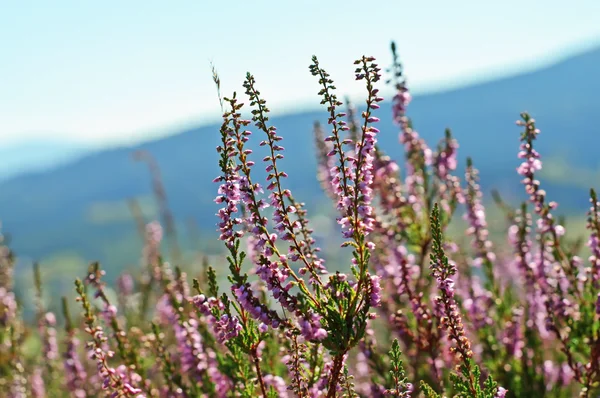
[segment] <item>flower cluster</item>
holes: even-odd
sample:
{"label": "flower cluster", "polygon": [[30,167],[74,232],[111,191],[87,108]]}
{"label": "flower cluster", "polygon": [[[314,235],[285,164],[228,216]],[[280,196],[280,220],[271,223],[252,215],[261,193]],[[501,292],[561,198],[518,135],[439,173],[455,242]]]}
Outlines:
{"label": "flower cluster", "polygon": [[[374,57],[364,56],[355,61],[354,78],[367,89],[362,108],[338,100],[334,81],[314,55],[309,70],[317,79],[318,94],[327,111],[327,125],[315,125],[318,178],[332,205],[344,254],[324,262],[309,215],[316,206],[302,202],[292,193],[285,168],[285,133],[270,122],[270,111],[253,74],[248,73],[243,83],[246,105],[236,93],[221,98],[220,77],[212,70],[223,113],[218,151],[220,173],[216,178],[217,232],[225,254],[191,263],[181,253],[157,165],[148,154],[140,155],[149,165],[161,220],[147,224],[138,216],[138,228],[144,240],[141,269],[112,276],[114,291],[97,261],[91,264],[83,280],[76,279],[75,290],[80,313],[71,313],[67,296],[62,301],[62,319],[53,315],[54,302],[45,297],[41,266],[34,267],[36,329],[23,320],[23,307],[13,283],[15,257],[0,235],[0,389],[8,397],[218,397],[467,397],[472,398],[598,396],[600,389],[600,202],[592,189],[587,222],[587,256],[569,239],[539,178],[543,158],[534,145],[541,134],[530,114],[522,114],[518,175],[526,189],[523,203],[506,204],[498,194],[493,197],[509,223],[504,235],[493,232],[477,170],[468,158],[464,176],[456,175],[460,161],[457,141],[447,129],[438,146],[430,146],[420,137],[408,115],[411,96],[394,43],[389,82],[395,91],[389,106],[405,156],[404,163],[387,154],[379,143],[378,115],[384,103],[379,86],[383,74]],[[461,224],[465,226],[463,238],[455,232]],[[32,344],[39,344],[39,354],[32,353]],[[164,243],[172,250],[163,256]]]}

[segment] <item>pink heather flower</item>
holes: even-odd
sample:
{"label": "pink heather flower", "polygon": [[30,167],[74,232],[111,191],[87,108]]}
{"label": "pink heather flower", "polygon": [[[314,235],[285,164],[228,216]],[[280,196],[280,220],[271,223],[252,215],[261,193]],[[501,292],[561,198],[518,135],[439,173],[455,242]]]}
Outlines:
{"label": "pink heather flower", "polygon": [[[361,72],[356,74],[356,80],[366,80],[368,90],[367,109],[362,115],[364,122],[361,136],[355,144],[355,151],[353,155],[347,157],[348,162],[347,169],[341,157],[341,165],[337,168],[336,175],[332,181],[334,189],[338,196],[337,208],[344,215],[337,220],[341,226],[344,238],[354,238],[355,234],[359,236],[367,236],[374,229],[374,212],[371,204],[373,197],[374,167],[376,136],[379,130],[368,124],[379,122],[378,118],[371,115],[371,110],[378,108],[377,103],[383,99],[377,96],[379,90],[371,85],[380,79],[379,68],[373,63],[374,58],[364,58],[355,62],[362,65]],[[356,213],[351,209],[357,208]]]}
{"label": "pink heather flower", "polygon": [[546,203],[546,192],[540,188],[540,182],[535,179],[535,172],[541,170],[542,166],[539,153],[533,147],[533,143],[540,131],[535,126],[535,120],[525,113],[521,115],[523,120],[517,121],[517,125],[525,127],[525,130],[522,136],[521,152],[519,152],[519,158],[525,158],[524,162],[518,167],[517,172],[525,178],[521,181],[525,186],[526,193],[530,195],[530,202],[534,205],[535,213],[540,217],[537,222],[538,230],[541,234],[551,233],[555,239],[565,234],[565,227],[555,224],[551,211],[558,206],[556,202]]}
{"label": "pink heather flower", "polygon": [[202,380],[202,370],[207,368],[206,359],[206,355],[203,349],[202,340],[201,336],[198,330],[198,325],[197,320],[193,319],[183,320],[178,322],[173,325],[175,333],[175,338],[177,343],[180,363],[182,372],[187,373],[196,381]]}
{"label": "pink heather flower", "polygon": [[238,210],[238,204],[241,197],[239,175],[230,167],[229,173],[223,177],[224,180],[218,190],[219,196],[216,197],[215,202],[224,204],[217,214],[222,221],[218,223],[220,234],[219,239],[225,242],[227,245],[232,247],[236,239],[241,237],[244,232],[234,230],[235,226],[241,223],[241,219],[234,217]]}
{"label": "pink heather flower", "polygon": [[67,347],[63,355],[63,359],[66,382],[66,386],[70,393],[76,398],[85,398],[87,394],[84,388],[87,380],[87,376],[86,371],[79,357],[77,349],[80,341],[70,332],[67,338]]}
{"label": "pink heather flower", "polygon": [[237,299],[241,306],[247,311],[248,311],[253,318],[261,322],[269,325],[276,330],[282,323],[282,321],[279,317],[276,312],[269,309],[264,305],[260,303],[258,299],[253,294],[249,284],[240,286],[236,285],[232,285],[231,290],[233,294]]}
{"label": "pink heather flower", "polygon": [[370,294],[369,298],[370,302],[369,303],[371,307],[378,307],[381,303],[381,292],[382,290],[380,284],[380,276],[370,276]]}
{"label": "pink heather flower", "polygon": [[403,121],[402,120],[406,113],[407,106],[411,103],[412,97],[409,90],[406,85],[406,82],[403,83],[397,87],[397,91],[393,98],[392,103],[392,109],[393,119],[395,123],[401,125]]}
{"label": "pink heather flower", "polygon": [[12,382],[9,388],[8,394],[8,398],[29,398],[27,394],[27,380],[23,376],[21,372],[16,372],[12,377]]}
{"label": "pink heather flower", "polygon": [[4,328],[8,327],[16,317],[17,309],[17,304],[16,299],[14,293],[8,290],[4,287],[0,287],[0,327]]}
{"label": "pink heather flower", "polygon": [[226,398],[231,396],[232,383],[230,379],[225,375],[219,371],[218,366],[217,356],[214,351],[207,351],[207,358],[208,356],[207,363],[208,367],[207,369],[207,373],[215,387],[216,397],[221,398]]}
{"label": "pink heather flower", "polygon": [[[479,278],[473,275],[471,287],[465,296],[463,305],[468,314],[473,327],[477,329],[488,325],[492,325],[494,321],[490,316],[490,309],[493,305],[493,295],[483,287]],[[473,293],[470,296],[468,295],[469,291]]]}
{"label": "pink heather flower", "polygon": [[163,231],[161,226],[156,220],[146,225],[146,236],[145,245],[143,249],[143,256],[144,266],[150,266],[152,270],[154,278],[157,280],[162,280],[162,275],[159,262],[160,250],[160,246],[163,236]]}
{"label": "pink heather flower", "polygon": [[457,153],[458,143],[451,135],[450,130],[446,130],[446,136],[438,152],[433,155],[433,171],[439,182],[438,186],[439,204],[446,214],[449,214],[453,211],[451,206],[454,201],[464,202],[460,181],[457,176],[451,175],[457,166]]}
{"label": "pink heather flower", "polygon": [[[490,270],[496,258],[494,252],[492,251],[493,247],[492,243],[489,239],[489,233],[485,213],[485,208],[481,201],[482,194],[478,181],[478,170],[474,168],[469,160],[466,173],[466,179],[468,186],[465,196],[466,213],[463,218],[468,221],[469,225],[466,234],[472,236],[472,246],[475,251],[475,257],[472,265],[478,268],[485,263]],[[489,278],[493,278],[493,274],[485,275]]]}
{"label": "pink heather flower", "polygon": [[505,345],[507,353],[512,357],[519,359],[522,358],[525,347],[525,337],[523,329],[524,312],[522,308],[513,309],[513,315],[511,320],[506,325],[501,334],[501,342]]}
{"label": "pink heather flower", "polygon": [[[400,213],[402,208],[406,206],[407,200],[404,196],[400,182],[399,167],[397,163],[388,157],[380,154],[374,161],[374,170],[373,189],[379,198],[379,203],[383,214],[390,215],[395,215]],[[381,229],[377,234],[385,234],[387,230],[386,226],[380,223],[375,223],[376,228]],[[397,223],[399,229],[404,227],[403,220],[395,217],[394,223]]]}
{"label": "pink heather flower", "polygon": [[33,372],[31,379],[31,393],[33,398],[46,398],[46,392],[42,368],[36,367]]}
{"label": "pink heather flower", "polygon": [[125,365],[121,364],[113,371],[119,376],[123,383],[123,389],[127,396],[133,396],[137,398],[146,397],[143,395],[139,395],[143,392],[140,388],[134,387],[142,380],[140,376],[136,373],[128,369]]}
{"label": "pink heather flower", "polygon": [[310,313],[307,317],[299,321],[301,332],[305,339],[310,341],[313,340],[324,340],[327,336],[327,331],[322,327],[320,322],[321,316],[314,313]]}
{"label": "pink heather flower", "polygon": [[223,343],[237,336],[242,329],[242,326],[239,321],[237,317],[225,314],[223,314],[219,320],[215,324],[214,328],[217,338],[217,342]]}
{"label": "pink heather flower", "polygon": [[588,261],[591,263],[591,267],[590,271],[592,280],[596,288],[600,288],[600,238],[598,235],[600,228],[600,201],[597,200],[596,193],[592,190],[590,199],[591,205],[588,215],[588,222],[587,227],[590,231],[590,235],[587,244],[590,250],[591,254]]}
{"label": "pink heather flower", "polygon": [[177,318],[174,310],[171,304],[169,294],[164,294],[158,299],[155,307],[155,311],[156,317],[158,321],[161,325],[173,325]]}
{"label": "pink heather flower", "polygon": [[219,343],[223,343],[237,336],[242,329],[242,325],[237,317],[232,315],[224,314],[221,315],[220,319],[216,319],[211,310],[214,308],[221,312],[224,309],[223,304],[217,298],[211,297],[207,299],[203,294],[195,296],[190,300],[202,314],[206,316],[207,323],[212,326],[215,335]]}
{"label": "pink heather flower", "polygon": [[143,398],[147,397],[143,394],[141,389],[134,386],[141,381],[141,377],[135,373],[130,371],[125,365],[119,365],[117,370],[109,365],[109,359],[115,356],[113,352],[104,348],[107,340],[102,327],[97,326],[92,330],[88,331],[94,339],[94,343],[88,345],[90,357],[96,361],[98,373],[102,381],[102,389],[111,391],[110,397],[115,397],[119,396],[130,397]]}
{"label": "pink heather flower", "polygon": [[272,387],[276,392],[278,397],[285,398],[289,397],[289,394],[287,390],[287,386],[285,380],[279,376],[276,376],[269,374],[263,376],[263,381],[267,387]]}
{"label": "pink heather flower", "polygon": [[560,387],[567,386],[572,380],[574,375],[572,370],[567,363],[557,364],[550,360],[546,360],[543,365],[544,378],[547,382],[546,387],[547,391],[551,391],[555,387]]}
{"label": "pink heather flower", "polygon": [[115,318],[116,320],[117,313],[118,311],[116,306],[106,304],[104,308],[101,312],[102,315],[104,319],[107,324],[111,324],[111,323]]}
{"label": "pink heather flower", "polygon": [[122,273],[117,280],[117,286],[120,294],[125,297],[130,296],[134,291],[134,281],[132,276],[128,273]]}
{"label": "pink heather flower", "polygon": [[152,244],[157,245],[162,241],[163,235],[163,230],[161,226],[157,221],[154,221],[146,225],[146,231],[148,242]]}
{"label": "pink heather flower", "polygon": [[53,361],[59,358],[58,344],[56,337],[56,328],[55,330],[56,320],[55,315],[51,312],[47,312],[41,321],[43,326],[41,327],[43,339],[43,348],[44,358],[48,361]]}

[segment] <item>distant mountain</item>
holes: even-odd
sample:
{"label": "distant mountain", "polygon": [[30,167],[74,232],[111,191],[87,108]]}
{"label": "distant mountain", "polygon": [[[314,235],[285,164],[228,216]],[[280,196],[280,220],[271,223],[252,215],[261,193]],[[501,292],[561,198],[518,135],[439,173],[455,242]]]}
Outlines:
{"label": "distant mountain", "polygon": [[[214,239],[216,185],[211,182],[218,173],[216,147],[219,141],[218,124],[191,129],[169,137],[135,146],[97,152],[56,168],[23,175],[0,184],[0,217],[4,229],[13,235],[13,247],[19,253],[41,259],[56,253],[74,253],[86,259],[97,259],[119,267],[125,262],[136,262],[140,243],[136,239],[134,223],[128,215],[124,201],[135,196],[152,212],[150,179],[145,166],[131,160],[131,152],[141,149],[149,151],[160,164],[171,206],[177,219],[183,221],[190,217],[197,221],[206,238],[201,243],[206,251],[211,249]],[[416,96],[409,109],[415,128],[434,147],[447,127],[451,127],[460,144],[461,162],[469,154],[480,169],[485,190],[496,187],[510,194],[514,192],[519,180],[515,172],[520,128],[514,125],[521,111],[528,111],[535,116],[542,131],[537,147],[545,160],[555,159],[560,167],[553,172],[561,178],[544,181],[545,186],[566,209],[585,209],[587,205],[587,185],[600,186],[600,181],[571,174],[570,170],[585,170],[588,176],[599,176],[600,164],[600,130],[598,126],[600,81],[600,48],[537,71],[445,92]],[[316,181],[312,125],[315,120],[326,121],[326,111],[321,110],[273,117],[272,122],[284,138],[285,158],[282,164],[290,176],[286,182],[299,198],[307,201],[311,213],[330,209]],[[400,159],[403,151],[397,140],[397,128],[392,124],[388,106],[382,106],[379,140],[383,149],[396,159]],[[261,172],[262,149],[257,146],[260,135],[257,131],[253,137],[257,173]]]}
{"label": "distant mountain", "polygon": [[84,155],[89,150],[80,144],[63,141],[27,141],[29,142],[16,143],[0,146],[0,157],[1,161],[0,170],[0,181],[26,173],[46,169],[73,161],[77,157]]}

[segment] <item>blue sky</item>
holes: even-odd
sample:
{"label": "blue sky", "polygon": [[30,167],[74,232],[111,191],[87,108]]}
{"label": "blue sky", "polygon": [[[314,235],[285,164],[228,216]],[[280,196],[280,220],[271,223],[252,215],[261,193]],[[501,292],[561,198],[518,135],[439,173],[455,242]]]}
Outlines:
{"label": "blue sky", "polygon": [[438,0],[420,1],[240,1],[65,1],[55,0],[46,2],[0,2],[0,46],[3,55],[0,62],[0,145],[30,140],[73,140],[96,146],[141,140],[175,131],[185,125],[213,121],[218,117],[219,108],[208,62],[215,62],[221,76],[224,94],[239,90],[246,71],[253,73],[262,92],[275,112],[286,112],[318,105],[316,82],[308,71],[311,55],[316,54],[335,80],[341,93],[354,95],[363,91],[353,80],[353,60],[364,54],[376,56],[385,66],[389,61],[389,40],[397,41],[411,87],[416,92],[437,90],[534,68],[600,43],[600,0],[580,0],[569,3],[555,0],[455,1]]}

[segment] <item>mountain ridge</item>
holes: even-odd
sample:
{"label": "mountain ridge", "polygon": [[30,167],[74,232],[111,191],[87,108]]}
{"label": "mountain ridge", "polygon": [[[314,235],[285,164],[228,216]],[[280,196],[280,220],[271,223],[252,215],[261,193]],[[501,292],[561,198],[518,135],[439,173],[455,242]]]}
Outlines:
{"label": "mountain ridge", "polygon": [[[55,252],[73,249],[86,258],[115,261],[101,246],[109,246],[113,240],[136,234],[132,220],[99,225],[90,221],[90,208],[110,208],[96,205],[118,203],[132,197],[147,198],[151,195],[150,178],[145,167],[131,160],[131,151],[142,150],[150,152],[159,163],[173,210],[179,221],[192,216],[208,235],[214,229],[216,207],[212,201],[217,188],[211,181],[218,173],[216,147],[219,140],[218,123],[187,129],[177,134],[140,143],[91,153],[67,164],[45,171],[23,175],[0,183],[0,219],[5,229],[13,235],[15,251],[34,257],[43,257]],[[521,111],[528,110],[538,119],[538,125],[542,132],[536,145],[543,158],[560,157],[577,167],[600,170],[600,166],[595,149],[599,141],[595,119],[598,111],[595,98],[600,89],[600,79],[595,72],[600,65],[600,47],[593,50],[555,63],[539,70],[442,92],[416,95],[408,110],[416,129],[431,146],[436,146],[446,127],[451,127],[460,144],[459,157],[462,165],[466,155],[471,156],[481,171],[484,189],[498,188],[510,194],[517,192],[518,178],[516,174],[519,129],[513,124]],[[282,166],[290,176],[288,186],[301,198],[311,198],[310,212],[320,211],[327,201],[322,194],[316,179],[316,164],[313,153],[312,123],[316,120],[326,123],[326,110],[322,109],[273,116],[271,120],[283,137],[283,145],[287,150]],[[388,100],[377,115],[381,118],[379,139],[382,148],[398,161],[403,151],[397,140],[397,128],[392,124]],[[587,197],[581,189],[562,192],[561,184],[545,183],[556,199],[568,208],[581,209],[587,207]],[[254,132],[251,149],[257,149],[260,133]],[[261,165],[257,163],[258,175],[264,177]],[[52,233],[60,225],[61,234]],[[134,261],[130,253],[127,261]]]}
{"label": "mountain ridge", "polygon": [[29,173],[30,172],[42,171],[46,168],[65,164],[89,152],[89,148],[85,145],[70,141],[62,140],[39,140],[37,141],[16,141],[0,146],[0,159],[2,159],[2,167],[0,167],[0,180],[5,180]]}

